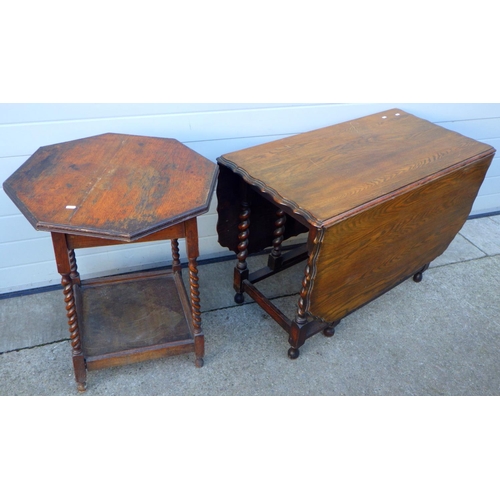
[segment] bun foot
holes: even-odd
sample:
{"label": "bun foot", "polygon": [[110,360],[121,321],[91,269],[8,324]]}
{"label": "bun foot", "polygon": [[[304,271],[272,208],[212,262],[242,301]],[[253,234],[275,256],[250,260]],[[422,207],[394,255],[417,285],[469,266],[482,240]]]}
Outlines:
{"label": "bun foot", "polygon": [[423,277],[423,273],[429,268],[429,264],[426,265],[416,273],[414,274],[413,278],[414,282],[418,283],[422,281]]}
{"label": "bun foot", "polygon": [[234,297],[234,299],[235,303],[240,304],[242,304],[244,301],[244,295],[241,293],[236,293]]}
{"label": "bun foot", "polygon": [[199,368],[203,367],[204,363],[204,362],[203,358],[196,358],[195,362],[195,366],[198,368]]}
{"label": "bun foot", "polygon": [[323,335],[327,337],[331,337],[333,336],[335,332],[335,328],[340,322],[340,320],[338,320],[332,323],[323,330]]}
{"label": "bun foot", "polygon": [[291,347],[288,351],[288,357],[291,359],[297,359],[299,356],[299,350],[300,349]]}
{"label": "bun foot", "polygon": [[333,327],[328,327],[323,330],[323,335],[327,337],[331,337],[333,336],[335,332],[335,328]]}

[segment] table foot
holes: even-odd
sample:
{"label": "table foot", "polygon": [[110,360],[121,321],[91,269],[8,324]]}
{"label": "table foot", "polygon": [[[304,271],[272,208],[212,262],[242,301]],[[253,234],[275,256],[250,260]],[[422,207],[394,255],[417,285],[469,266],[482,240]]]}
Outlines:
{"label": "table foot", "polygon": [[77,388],[79,392],[85,392],[87,387],[86,388],[86,384],[85,382],[83,383],[77,383]]}
{"label": "table foot", "polygon": [[339,320],[332,323],[325,328],[323,330],[323,335],[327,337],[332,337],[335,333],[335,328],[340,322],[340,320]]}
{"label": "table foot", "polygon": [[290,347],[288,350],[288,357],[291,359],[297,359],[299,356],[300,352],[298,348]]}
{"label": "table foot", "polygon": [[235,303],[240,304],[244,303],[244,297],[243,293],[236,293],[234,297],[234,299]]}
{"label": "table foot", "polygon": [[323,335],[326,337],[331,337],[333,336],[335,332],[335,328],[333,327],[328,327],[323,330]]}
{"label": "table foot", "polygon": [[199,368],[203,367],[204,363],[204,362],[203,358],[196,358],[195,362],[195,366],[198,368]]}
{"label": "table foot", "polygon": [[423,278],[423,273],[428,269],[429,265],[428,263],[426,266],[425,266],[420,270],[416,273],[415,273],[413,277],[413,281],[417,283],[421,282]]}

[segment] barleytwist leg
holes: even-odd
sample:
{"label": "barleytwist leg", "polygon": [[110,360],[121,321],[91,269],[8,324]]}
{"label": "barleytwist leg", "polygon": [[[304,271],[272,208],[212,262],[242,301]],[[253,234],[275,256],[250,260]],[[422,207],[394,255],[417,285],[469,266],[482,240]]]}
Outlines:
{"label": "barleytwist leg", "polygon": [[69,329],[72,352],[72,357],[76,383],[79,391],[85,391],[87,374],[86,366],[81,343],[74,291],[74,286],[80,285],[80,279],[77,267],[74,249],[69,249],[65,233],[51,233],[58,272],[62,276],[61,283],[63,288],[64,298]]}
{"label": "barleytwist leg", "polygon": [[74,285],[75,284],[80,284],[80,276],[78,271],[75,253],[76,252],[72,249],[68,251],[68,256],[70,268],[70,277]]}
{"label": "barleytwist leg", "polygon": [[238,228],[239,232],[238,237],[239,242],[238,246],[238,250],[237,259],[238,259],[237,268],[240,270],[246,270],[247,266],[246,259],[248,255],[248,240],[249,236],[250,216],[250,208],[248,203],[245,200],[242,204],[242,209],[239,216],[240,224],[239,222]]}
{"label": "barleytwist leg", "polygon": [[172,263],[172,270],[175,272],[179,272],[181,269],[180,257],[178,239],[172,239],[171,241]]}
{"label": "barleytwist leg", "polygon": [[309,261],[306,266],[302,283],[302,286],[298,302],[298,306],[295,321],[300,325],[307,323],[306,312],[306,306],[307,294],[309,289],[310,279],[310,266]]}
{"label": "barleytwist leg", "polygon": [[273,241],[273,246],[272,255],[276,257],[281,257],[281,245],[283,241],[283,237],[285,229],[286,216],[283,210],[279,209],[276,214],[277,218],[275,222],[275,229],[273,233],[274,238]]}
{"label": "barleytwist leg", "polygon": [[309,290],[311,275],[311,257],[310,255],[306,266],[302,283],[295,320],[292,325],[289,341],[292,347],[289,348],[288,353],[288,357],[291,359],[296,359],[299,355],[299,347],[305,343],[305,334],[302,329],[307,323],[306,309],[307,303],[307,295]]}
{"label": "barleytwist leg", "polygon": [[282,251],[281,247],[284,237],[286,218],[286,216],[283,210],[279,209],[276,213],[275,228],[273,235],[273,242],[272,240],[273,248],[268,259],[268,267],[273,270],[277,270],[281,266],[282,260]]}
{"label": "barleytwist leg", "polygon": [[62,278],[61,283],[63,287],[64,298],[69,329],[73,363],[77,389],[81,392],[86,391],[86,369],[84,357],[81,344],[74,292],[74,285],[80,285],[80,277],[77,268],[75,253],[73,249],[68,251],[68,259],[70,272],[65,274],[61,274]]}
{"label": "barleytwist leg", "polygon": [[191,303],[191,312],[192,322],[195,339],[195,343],[196,367],[202,367],[204,363],[203,359],[204,353],[204,339],[201,328],[201,319],[198,276],[197,262],[195,258],[189,258],[189,270],[190,293]]}
{"label": "barleytwist leg", "polygon": [[237,256],[238,262],[235,269],[234,278],[234,287],[236,291],[234,299],[236,303],[240,304],[244,302],[244,299],[242,285],[243,280],[248,277],[248,268],[246,260],[248,255],[248,244],[250,220],[250,216],[251,212],[249,203],[245,200],[241,204],[241,210],[239,215],[238,236],[239,243],[238,244],[238,252]]}
{"label": "barleytwist leg", "polygon": [[201,327],[201,322],[200,299],[198,278],[197,259],[199,255],[197,221],[195,217],[185,222],[186,236],[186,244],[188,263],[190,290],[191,322],[194,338],[194,347],[196,359],[195,364],[198,368],[202,367],[204,363],[203,359],[204,355],[204,336]]}

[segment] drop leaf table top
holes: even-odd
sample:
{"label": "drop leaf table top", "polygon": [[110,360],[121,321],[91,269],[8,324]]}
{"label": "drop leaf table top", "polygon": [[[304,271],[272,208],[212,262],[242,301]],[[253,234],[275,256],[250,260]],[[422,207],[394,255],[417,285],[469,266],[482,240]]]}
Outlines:
{"label": "drop leaf table top", "polygon": [[[322,325],[335,325],[348,314],[412,276],[419,276],[445,250],[466,221],[495,152],[491,146],[451,131],[399,109],[391,109],[379,113],[223,155],[217,159],[220,168],[218,188],[218,242],[237,253],[239,262],[235,271],[234,285],[238,302],[246,292],[259,302],[290,334],[291,357],[298,356],[298,347]],[[307,262],[295,321],[285,317],[255,288],[255,283],[277,272],[287,259],[281,255],[280,243],[291,237],[308,231],[308,244],[303,256]],[[247,254],[273,247],[268,268],[249,275],[246,263]],[[296,252],[291,257],[293,264],[300,260]],[[316,326],[306,325],[306,319],[316,321]]]}

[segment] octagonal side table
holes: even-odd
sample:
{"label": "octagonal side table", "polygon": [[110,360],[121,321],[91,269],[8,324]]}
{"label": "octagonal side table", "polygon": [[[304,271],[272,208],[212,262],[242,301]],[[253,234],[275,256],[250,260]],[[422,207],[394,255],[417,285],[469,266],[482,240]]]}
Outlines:
{"label": "octagonal side table", "polygon": [[[197,367],[203,366],[204,340],[201,323],[197,259],[199,255],[196,217],[208,211],[217,175],[216,165],[175,140],[119,134],[105,134],[40,148],[4,183],[5,191],[36,229],[51,232],[58,272],[61,276],[72,350],[74,372],[78,390],[86,391],[87,370],[104,368],[176,354],[194,352]],[[75,254],[75,249],[161,240],[171,240],[172,265],[170,269],[138,272],[81,281]],[[185,237],[189,277],[189,297],[183,283],[178,241]]]}

